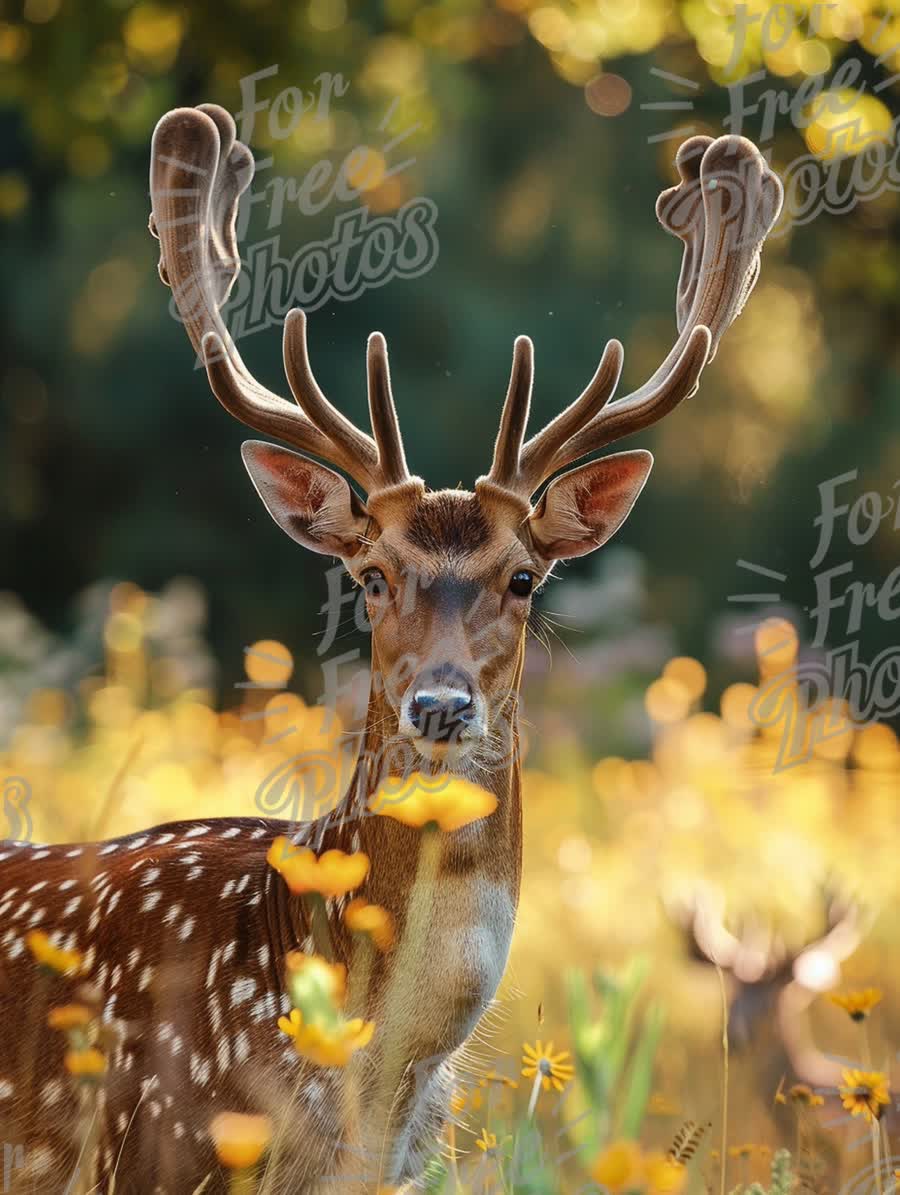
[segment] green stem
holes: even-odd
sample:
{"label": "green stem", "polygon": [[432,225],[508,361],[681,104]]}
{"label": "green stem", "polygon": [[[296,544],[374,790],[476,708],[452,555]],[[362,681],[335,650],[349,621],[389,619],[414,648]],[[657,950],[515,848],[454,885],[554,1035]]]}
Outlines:
{"label": "green stem", "polygon": [[720,966],[716,963],[716,970],[719,981],[722,1011],[722,1037],[723,1059],[722,1094],[721,1164],[720,1195],[725,1195],[726,1189],[727,1164],[728,1112],[729,1077],[728,1005],[724,976]]}
{"label": "green stem", "polygon": [[330,926],[325,898],[320,893],[308,893],[308,905],[310,913],[310,925],[315,952],[330,962],[334,962],[334,956]]}
{"label": "green stem", "polygon": [[539,1065],[535,1075],[530,1097],[527,1112],[527,1119],[532,1121],[535,1111],[543,1077]]}
{"label": "green stem", "polygon": [[879,1125],[877,1121],[873,1120],[871,1126],[871,1134],[873,1161],[873,1174],[874,1172],[877,1195],[883,1195],[883,1189],[881,1171],[880,1144],[880,1136]]}

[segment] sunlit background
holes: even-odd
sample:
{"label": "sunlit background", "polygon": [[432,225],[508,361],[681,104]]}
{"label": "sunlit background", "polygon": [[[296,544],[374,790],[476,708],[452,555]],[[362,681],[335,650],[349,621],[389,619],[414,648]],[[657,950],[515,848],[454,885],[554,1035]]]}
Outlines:
{"label": "sunlit background", "polygon": [[[736,4],[723,0],[528,3],[307,0],[294,6],[253,0],[211,6],[29,0],[0,24],[0,234],[3,251],[0,483],[0,775],[23,777],[32,799],[7,798],[5,831],[54,840],[107,836],[175,817],[256,812],[260,786],[276,772],[290,794],[290,757],[312,747],[341,761],[355,711],[322,708],[323,659],[367,649],[352,619],[322,657],[328,565],[290,545],[262,510],[239,462],[242,433],[212,398],[156,275],[157,245],[146,232],[148,143],[156,119],[171,106],[215,101],[238,113],[247,75],[278,65],[256,90],[269,103],[287,86],[316,96],[324,72],[348,84],[325,113],[310,109],[286,138],[258,111],[250,139],[261,168],[244,244],[280,235],[282,257],[332,234],[337,217],[362,206],[374,220],[421,196],[436,204],[439,254],[428,270],[319,307],[310,317],[311,355],[322,386],[351,417],[364,419],[364,337],[376,326],[386,334],[410,464],[433,485],[470,484],[488,465],[514,335],[527,331],[536,343],[535,421],[550,418],[583,387],[610,335],[626,344],[625,386],[640,384],[672,345],[680,246],[659,229],[653,211],[680,142],[693,132],[749,135],[788,181],[789,211],[766,246],[761,281],[690,403],[637,442],[654,450],[657,465],[633,517],[609,549],[566,567],[540,600],[547,621],[531,645],[526,676],[526,860],[522,908],[500,1015],[483,1049],[487,1065],[516,1060],[521,1040],[549,1036],[584,1060],[604,1047],[612,981],[632,993],[648,1078],[636,1130],[645,1149],[665,1149],[685,1120],[716,1122],[702,1153],[710,1175],[722,1108],[721,984],[691,931],[697,908],[711,909],[743,944],[742,966],[722,968],[732,1023],[730,1147],[764,1147],[730,1159],[729,1185],[765,1171],[769,1149],[796,1141],[793,1110],[775,1097],[796,1080],[785,1039],[862,1066],[858,1028],[826,996],[853,987],[884,987],[869,1060],[887,1072],[900,1039],[896,804],[900,759],[891,713],[862,728],[838,701],[798,715],[796,759],[781,757],[781,725],[761,731],[751,709],[761,680],[790,686],[791,669],[852,640],[867,663],[896,642],[896,622],[869,604],[856,627],[836,608],[824,642],[814,647],[815,574],[849,560],[851,581],[880,588],[899,559],[893,513],[856,544],[840,519],[825,561],[813,567],[822,483],[856,469],[839,498],[878,494],[892,513],[900,470],[897,116],[900,18],[894,3]],[[287,202],[276,221],[268,178],[301,179],[323,159],[336,167],[350,156],[351,199],[335,195],[313,216]],[[830,1096],[815,1147],[833,1189],[861,1166],[849,1117]],[[278,326],[242,338],[243,355],[268,385],[283,391]],[[815,951],[838,910],[855,925],[845,961]],[[628,1133],[613,1099],[591,1148]],[[574,971],[600,978],[591,1015],[580,1008]],[[284,662],[263,678],[247,648],[259,643]],[[805,988],[792,983],[791,961],[812,946]],[[280,691],[248,699],[248,667]]]}

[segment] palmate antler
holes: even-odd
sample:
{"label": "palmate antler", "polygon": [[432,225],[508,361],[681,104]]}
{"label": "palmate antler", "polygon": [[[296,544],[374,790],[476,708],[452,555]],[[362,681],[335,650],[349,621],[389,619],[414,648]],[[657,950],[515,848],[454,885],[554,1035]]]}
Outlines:
{"label": "palmate antler", "polygon": [[171,111],[159,121],[152,140],[150,185],[152,202],[150,229],[161,242],[160,277],[170,286],[190,340],[206,367],[211,389],[227,411],[247,425],[340,467],[369,493],[409,478],[391,390],[386,344],[379,332],[369,337],[367,364],[369,401],[374,438],[358,429],[328,401],[314,378],[308,357],[305,314],[297,308],[285,319],[283,347],[285,370],[297,407],[262,386],[247,369],[219,314],[241,270],[235,228],[238,199],[253,178],[253,161],[249,149],[237,140],[232,116],[216,104]]}
{"label": "palmate antler", "polygon": [[[224,407],[244,423],[343,469],[369,494],[410,479],[391,390],[386,344],[380,332],[369,336],[367,361],[368,393],[373,436],[360,430],[329,402],[314,379],[308,356],[305,314],[297,308],[289,313],[284,324],[284,365],[296,406],[265,388],[251,376],[219,315],[241,267],[235,232],[237,202],[253,176],[252,155],[236,138],[233,118],[217,105],[171,111],[160,120],[153,137],[151,168],[152,230],[161,240],[160,275],[169,285],[191,341],[206,366],[211,388]],[[739,136],[694,137],[681,146],[676,159],[682,182],[661,194],[656,211],[665,228],[682,239],[685,247],[676,305],[679,336],[664,362],[640,389],[611,403],[620,375],[624,350],[618,340],[608,342],[596,373],[583,393],[540,432],[524,443],[533,381],[533,345],[527,336],[516,339],[511,377],[489,475],[479,480],[529,499],[552,474],[621,438],[657,422],[695,391],[704,365],[712,358],[722,335],[741,310],[757,278],[761,246],[779,213],[783,188],[755,147]]]}
{"label": "palmate antler", "polygon": [[621,371],[624,350],[618,340],[608,342],[597,371],[582,395],[541,431],[523,444],[533,380],[533,347],[528,337],[517,338],[510,384],[488,481],[530,497],[548,477],[583,457],[660,420],[696,391],[704,365],[713,359],[721,337],[740,312],[757,280],[762,243],[778,217],[784,191],[754,144],[739,136],[710,137],[695,136],[681,146],[675,159],[682,181],[659,196],[656,214],[665,228],[685,242],[676,303],[678,340],[653,376],[641,388],[611,404]]}

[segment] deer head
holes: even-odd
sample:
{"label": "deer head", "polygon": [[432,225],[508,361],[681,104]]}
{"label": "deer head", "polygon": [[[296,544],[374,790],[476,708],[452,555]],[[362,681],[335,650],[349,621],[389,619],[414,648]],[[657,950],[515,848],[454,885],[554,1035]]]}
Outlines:
{"label": "deer head", "polygon": [[583,457],[661,419],[695,391],[702,370],[755,283],[761,244],[779,212],[782,188],[755,148],[741,137],[693,138],[682,146],[677,160],[682,182],[659,197],[658,218],[685,246],[677,303],[679,337],[660,367],[640,389],[611,403],[622,367],[622,346],[610,340],[585,391],[540,432],[525,441],[533,376],[533,345],[526,336],[516,339],[510,380],[489,472],[475,482],[474,492],[429,490],[408,468],[393,398],[385,339],[377,331],[368,338],[367,373],[371,434],[357,428],[326,398],[313,376],[307,349],[306,316],[291,310],[284,323],[284,364],[294,403],[269,392],[248,372],[219,315],[240,268],[234,225],[238,199],[252,177],[253,160],[223,108],[205,105],[171,112],[160,121],[154,134],[151,166],[152,230],[161,240],[160,275],[171,287],[185,327],[219,401],[234,417],[302,452],[251,439],[243,446],[243,461],[268,512],[291,538],[312,551],[338,557],[365,591],[373,632],[373,672],[379,677],[396,736],[427,761],[484,759],[497,739],[497,727],[516,692],[531,597],[556,562],[601,548],[622,525],[647,480],[653,457],[644,449],[618,453],[554,476]]}

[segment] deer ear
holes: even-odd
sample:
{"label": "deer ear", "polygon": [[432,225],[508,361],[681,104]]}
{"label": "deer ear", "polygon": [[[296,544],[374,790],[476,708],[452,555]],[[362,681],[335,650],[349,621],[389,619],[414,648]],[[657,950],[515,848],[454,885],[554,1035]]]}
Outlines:
{"label": "deer ear", "polygon": [[607,542],[627,518],[650,473],[654,459],[647,450],[638,450],[609,456],[566,473],[550,484],[529,519],[529,528],[538,551],[548,560],[571,558],[587,554]]}
{"label": "deer ear", "polygon": [[347,559],[355,555],[361,548],[361,537],[367,529],[369,518],[364,505],[343,477],[311,459],[278,446],[258,441],[245,441],[241,450],[243,460],[256,490],[275,522],[294,540],[310,550]]}

